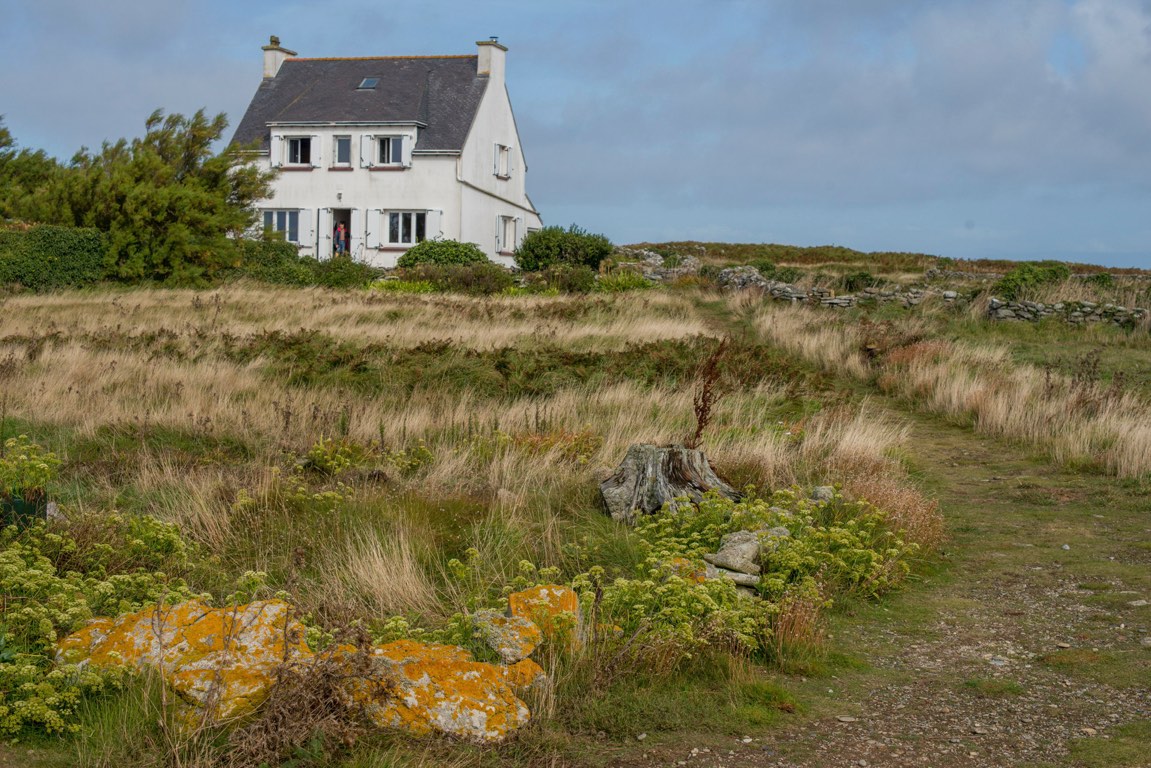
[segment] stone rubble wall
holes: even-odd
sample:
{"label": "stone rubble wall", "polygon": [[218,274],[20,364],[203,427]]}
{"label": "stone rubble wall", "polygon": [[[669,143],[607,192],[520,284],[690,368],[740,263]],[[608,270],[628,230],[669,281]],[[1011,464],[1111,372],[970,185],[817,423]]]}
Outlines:
{"label": "stone rubble wall", "polygon": [[1106,323],[1129,327],[1143,322],[1147,318],[1148,310],[1143,308],[1131,308],[1110,304],[1098,304],[1088,301],[1071,301],[1048,304],[1028,301],[1018,302],[1009,302],[992,297],[988,306],[988,318],[995,320],[1018,320],[1035,322],[1050,317],[1059,317],[1071,324],[1083,324]]}
{"label": "stone rubble wall", "polygon": [[[967,300],[956,291],[929,287],[891,288],[869,287],[855,294],[834,295],[832,291],[821,288],[805,289],[801,287],[764,278],[755,267],[741,266],[721,270],[717,279],[720,286],[729,290],[759,290],[774,300],[844,309],[853,307],[861,303],[884,303],[897,302],[906,307],[916,306],[928,298],[937,297],[948,303],[963,303]],[[1058,317],[1071,324],[1107,323],[1125,327],[1138,325],[1147,319],[1148,310],[1086,301],[1067,301],[1047,304],[1028,301],[1015,302],[992,298],[988,305],[987,318],[998,321],[1015,320],[1036,322],[1049,317]],[[941,273],[936,270],[928,270],[928,276],[960,276],[966,279],[968,273]]]}

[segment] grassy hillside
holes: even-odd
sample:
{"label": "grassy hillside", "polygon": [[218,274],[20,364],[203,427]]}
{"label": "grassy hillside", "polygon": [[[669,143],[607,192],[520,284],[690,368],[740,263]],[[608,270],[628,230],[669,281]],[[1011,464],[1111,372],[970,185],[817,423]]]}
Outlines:
{"label": "grassy hillside", "polygon": [[[599,584],[607,622],[622,627],[619,639],[548,657],[549,685],[530,701],[534,724],[508,745],[489,749],[361,731],[325,731],[269,761],[295,765],[658,765],[695,756],[705,765],[730,751],[741,765],[832,764],[806,733],[839,729],[841,756],[892,765],[917,764],[924,753],[908,735],[898,757],[880,761],[852,723],[879,714],[867,697],[916,682],[888,665],[907,653],[927,661],[943,620],[960,646],[987,627],[959,619],[970,587],[1013,643],[1008,666],[974,666],[935,645],[950,673],[924,673],[932,696],[966,696],[990,712],[1023,690],[1039,711],[1066,689],[1097,732],[1091,702],[1115,691],[1125,707],[1107,726],[1127,727],[1146,706],[1148,609],[1128,606],[1149,590],[1143,494],[1151,469],[1151,343],[1145,329],[988,324],[977,311],[942,304],[811,310],[689,285],[592,297],[415,295],[237,286],[206,292],[149,289],[8,296],[0,312],[0,439],[22,434],[61,458],[49,491],[69,517],[52,529],[5,533],[4,546],[38,547],[59,572],[78,570],[91,579],[164,572],[160,587],[235,599],[282,594],[297,606],[317,639],[353,624],[380,639],[408,636],[470,643],[468,615],[501,604],[510,588],[543,581]],[[701,595],[665,569],[671,554],[697,555],[734,514],[721,507],[630,529],[603,514],[596,489],[634,442],[683,442],[699,425],[700,370],[726,336],[717,403],[703,430],[703,447],[720,474],[764,504],[804,510],[812,486],[835,484],[844,496],[811,519],[803,558],[771,573],[757,599],[698,610],[674,607]],[[0,753],[0,765],[213,765],[226,763],[231,727],[180,736],[155,724],[166,715],[155,684],[132,680],[121,691],[87,692],[68,716],[75,733],[31,725]],[[1060,732],[1041,765],[1122,764],[1145,736],[1137,728],[1117,733],[1102,753],[1079,732]],[[1018,593],[982,582],[990,572],[1036,582],[1034,618],[1014,601]],[[48,668],[45,643],[15,634],[6,646]],[[888,253],[879,260],[893,271],[923,270],[932,256]],[[1088,611],[1060,629],[1050,590]],[[854,268],[864,255],[836,248],[817,255]],[[12,602],[5,602],[0,626],[21,627]],[[747,260],[752,251],[716,251],[708,258]],[[790,249],[796,264],[822,263],[802,249]],[[0,691],[12,702],[20,693],[0,676]],[[1011,765],[1038,757],[1013,750]],[[784,249],[754,256],[784,261]]]}

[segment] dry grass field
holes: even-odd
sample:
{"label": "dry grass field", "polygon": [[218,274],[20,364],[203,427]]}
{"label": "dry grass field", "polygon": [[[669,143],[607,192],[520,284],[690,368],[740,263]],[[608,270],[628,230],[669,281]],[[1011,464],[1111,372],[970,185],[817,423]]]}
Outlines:
{"label": "dry grass field", "polygon": [[[791,487],[802,497],[815,485],[837,485],[848,500],[866,500],[906,552],[909,571],[882,570],[909,598],[891,604],[908,627],[916,626],[915,594],[934,606],[927,584],[957,555],[948,536],[967,542],[951,515],[966,520],[962,490],[941,481],[941,456],[981,434],[1049,466],[1138,489],[1151,471],[1151,408],[1141,387],[1038,363],[1034,338],[1017,344],[968,316],[934,310],[835,313],[771,304],[754,295],[731,298],[696,287],[578,297],[417,295],[239,285],[204,291],[146,289],[13,295],[0,301],[0,438],[25,433],[62,459],[51,492],[70,516],[71,535],[104,542],[97,528],[114,512],[170,522],[196,551],[177,576],[213,596],[285,594],[317,632],[334,632],[351,623],[386,637],[398,620],[427,632],[452,632],[461,617],[500,598],[517,581],[542,570],[567,583],[595,566],[624,581],[650,570],[655,544],[604,515],[596,491],[632,444],[684,442],[696,429],[700,369],[725,337],[720,398],[703,434],[703,447],[719,474],[761,499]],[[782,718],[826,714],[832,678],[866,687],[863,653],[849,638],[881,589],[833,589],[831,569],[818,573],[822,594],[788,592],[775,604],[756,653],[722,648],[685,655],[670,641],[641,656],[592,649],[577,663],[552,660],[548,693],[531,702],[537,721],[520,739],[495,751],[394,737],[367,739],[350,748],[321,741],[289,755],[296,766],[653,765],[677,761],[676,744],[693,739],[720,754],[717,739],[771,732]],[[31,752],[0,749],[0,765],[128,764],[153,747],[148,765],[219,765],[221,733],[198,743],[158,746],[147,687],[82,708],[80,737],[33,736]],[[1145,331],[1081,329],[1080,337],[1144,354]],[[929,418],[941,418],[941,443],[922,453]],[[893,254],[892,269],[919,267],[918,257]],[[764,751],[740,764],[772,765]],[[941,510],[935,491],[953,506]]]}

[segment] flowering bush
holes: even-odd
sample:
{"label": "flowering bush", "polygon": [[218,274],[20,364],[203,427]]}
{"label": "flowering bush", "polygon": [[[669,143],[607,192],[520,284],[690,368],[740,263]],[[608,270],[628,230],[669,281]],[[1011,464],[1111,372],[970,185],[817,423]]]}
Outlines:
{"label": "flowering bush", "polygon": [[43,490],[54,477],[60,462],[54,453],[47,451],[24,435],[5,440],[3,452],[0,456],[0,495],[15,496],[23,496],[31,490]]}
{"label": "flowering bush", "polygon": [[[5,598],[0,605],[0,739],[13,738],[28,730],[52,732],[74,731],[73,714],[80,696],[122,685],[125,673],[53,664],[55,643],[94,616],[116,616],[160,602],[181,602],[195,596],[181,579],[169,577],[165,572],[134,569],[135,558],[121,559],[121,551],[147,552],[152,542],[167,552],[186,551],[186,545],[171,542],[172,528],[152,519],[139,526],[128,525],[116,514],[108,517],[120,521],[109,527],[133,538],[109,542],[88,552],[68,529],[53,532],[41,521],[20,532],[14,525],[0,531],[0,592]],[[133,572],[107,573],[113,561]],[[53,562],[68,562],[79,570],[60,571]]]}

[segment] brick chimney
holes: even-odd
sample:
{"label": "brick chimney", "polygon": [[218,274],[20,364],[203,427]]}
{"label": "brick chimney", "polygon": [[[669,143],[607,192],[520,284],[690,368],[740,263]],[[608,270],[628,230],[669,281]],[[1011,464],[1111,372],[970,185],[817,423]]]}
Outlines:
{"label": "brick chimney", "polygon": [[504,82],[506,53],[508,48],[500,44],[497,37],[493,37],[486,41],[478,41],[478,75],[483,76],[489,76],[491,80],[502,84]]}
{"label": "brick chimney", "polygon": [[281,46],[279,36],[271,35],[269,45],[263,46],[264,57],[263,74],[264,79],[274,78],[285,59],[289,57],[296,56],[297,52],[285,48]]}

